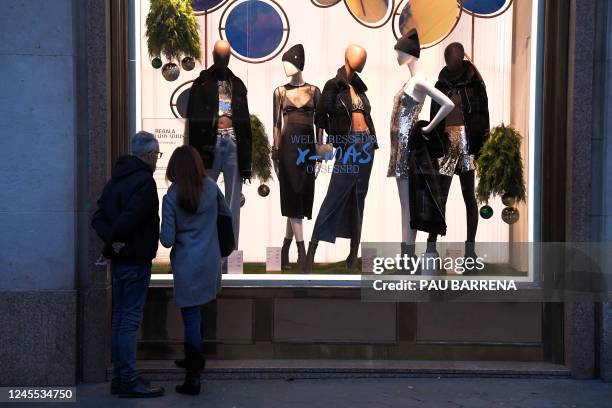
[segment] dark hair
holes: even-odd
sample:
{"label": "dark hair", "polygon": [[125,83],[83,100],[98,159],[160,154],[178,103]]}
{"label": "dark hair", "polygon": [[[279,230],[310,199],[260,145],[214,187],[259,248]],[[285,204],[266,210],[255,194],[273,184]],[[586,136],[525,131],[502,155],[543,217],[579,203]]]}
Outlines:
{"label": "dark hair", "polygon": [[166,179],[177,185],[178,191],[178,202],[180,207],[186,211],[192,213],[196,213],[199,205],[199,201],[203,186],[203,180],[206,174],[202,160],[196,149],[191,146],[185,145],[175,149],[169,161],[166,173]]}

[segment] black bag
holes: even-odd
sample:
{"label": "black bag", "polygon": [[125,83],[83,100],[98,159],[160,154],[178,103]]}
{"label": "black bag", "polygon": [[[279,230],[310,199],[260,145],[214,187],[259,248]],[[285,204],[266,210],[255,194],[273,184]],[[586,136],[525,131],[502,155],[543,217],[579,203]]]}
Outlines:
{"label": "black bag", "polygon": [[[227,257],[236,249],[236,245],[234,233],[233,228],[233,221],[230,215],[221,214],[218,209],[217,216],[217,223],[218,235],[221,257]],[[222,194],[218,191],[217,200],[220,206],[220,200],[225,200]]]}
{"label": "black bag", "polygon": [[435,129],[433,131],[426,135],[422,132],[422,128],[429,124],[429,122],[422,120],[417,122],[413,129],[413,132],[410,137],[411,143],[410,150],[416,150],[424,144],[431,158],[434,159],[444,157],[448,151],[450,143],[448,135]]}

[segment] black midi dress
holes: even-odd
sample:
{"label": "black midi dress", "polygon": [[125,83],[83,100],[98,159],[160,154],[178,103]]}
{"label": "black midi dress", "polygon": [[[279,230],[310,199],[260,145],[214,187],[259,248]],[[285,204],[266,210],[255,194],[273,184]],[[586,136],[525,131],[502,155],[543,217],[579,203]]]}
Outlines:
{"label": "black midi dress", "polygon": [[[293,218],[312,218],[312,211],[314,195],[315,177],[314,169],[316,162],[308,158],[316,154],[314,120],[317,105],[321,94],[318,87],[306,83],[300,86],[287,84],[277,88],[274,92],[274,126],[281,130],[278,155],[279,159],[279,176],[281,208],[282,216]],[[301,156],[303,160],[299,160]]]}

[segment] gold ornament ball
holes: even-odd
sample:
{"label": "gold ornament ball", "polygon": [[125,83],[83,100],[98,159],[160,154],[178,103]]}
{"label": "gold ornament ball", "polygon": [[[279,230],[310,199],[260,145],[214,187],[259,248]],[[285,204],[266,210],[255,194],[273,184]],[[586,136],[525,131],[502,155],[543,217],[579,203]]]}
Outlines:
{"label": "gold ornament ball", "polygon": [[507,207],[503,209],[502,214],[502,220],[508,224],[511,225],[515,223],[519,220],[520,215],[518,210],[514,207]]}
{"label": "gold ornament ball", "polygon": [[515,205],[516,201],[516,199],[515,197],[507,193],[502,196],[502,200],[503,204],[507,207],[511,207]]}

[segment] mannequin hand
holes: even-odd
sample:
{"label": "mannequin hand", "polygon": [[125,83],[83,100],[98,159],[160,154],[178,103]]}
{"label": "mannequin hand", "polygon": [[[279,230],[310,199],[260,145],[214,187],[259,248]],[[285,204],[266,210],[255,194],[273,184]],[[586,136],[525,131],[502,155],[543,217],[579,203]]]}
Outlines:
{"label": "mannequin hand", "polygon": [[278,179],[279,175],[279,162],[276,158],[276,160],[273,160],[273,165],[275,173]]}
{"label": "mannequin hand", "polygon": [[119,242],[115,242],[111,244],[114,252],[118,254],[121,250],[127,244]]}
{"label": "mannequin hand", "polygon": [[431,124],[428,125],[422,128],[422,132],[423,134],[427,134],[432,133],[430,132],[434,129],[432,129]]}

